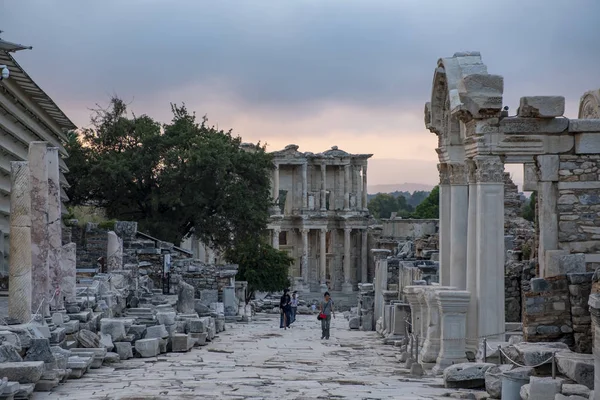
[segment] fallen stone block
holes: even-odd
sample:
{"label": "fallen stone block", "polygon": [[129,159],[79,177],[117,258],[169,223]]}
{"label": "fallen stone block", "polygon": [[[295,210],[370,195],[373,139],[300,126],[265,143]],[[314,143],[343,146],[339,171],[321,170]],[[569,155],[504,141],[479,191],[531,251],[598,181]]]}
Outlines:
{"label": "fallen stone block", "polygon": [[486,371],[484,375],[485,385],[486,392],[493,398],[500,399],[502,388],[502,374],[512,368],[512,365],[502,364],[490,368]]}
{"label": "fallen stone block", "polygon": [[195,345],[198,346],[203,346],[207,345],[207,335],[209,335],[205,332],[201,333],[190,333],[190,334],[195,340]]}
{"label": "fallen stone block", "polygon": [[106,348],[106,350],[110,352],[114,349],[114,344],[113,344],[111,336],[107,334],[101,333],[100,336],[100,341],[99,345],[105,348]]}
{"label": "fallen stone block", "polygon": [[587,399],[589,396],[591,391],[590,390],[587,386],[579,384],[570,384],[564,383],[562,387],[561,393],[566,396],[579,396],[583,397]]}
{"label": "fallen stone block", "polygon": [[133,335],[134,337],[134,341],[137,340],[141,339],[144,337],[147,327],[144,325],[131,325],[127,331],[128,335]]}
{"label": "fallen stone block", "polygon": [[556,354],[556,359],[559,372],[579,384],[584,385],[590,389],[594,389],[594,356],[591,354],[586,354],[576,353],[569,351],[561,351]]}
{"label": "fallen stone block", "polygon": [[555,396],[561,392],[561,388],[564,381],[564,379],[558,377],[554,379],[551,377],[539,377],[533,376],[530,378],[529,389],[529,395],[528,400],[543,400],[554,399]]}
{"label": "fallen stone block", "polygon": [[100,343],[100,339],[98,335],[91,331],[86,329],[81,329],[76,336],[78,342],[81,347],[88,348],[95,348],[99,347]]}
{"label": "fallen stone block", "polygon": [[559,393],[555,395],[554,400],[588,400],[588,399],[587,395],[586,397],[575,395],[573,395],[567,396]]}
{"label": "fallen stone block", "polygon": [[0,347],[0,363],[9,362],[19,362],[23,361],[21,356],[20,356],[18,348],[9,342],[4,342]]}
{"label": "fallen stone block", "polygon": [[76,320],[84,323],[90,321],[93,315],[92,311],[81,311],[83,312],[69,314],[71,321]]}
{"label": "fallen stone block", "polygon": [[32,339],[32,344],[27,351],[23,361],[44,361],[46,369],[52,369],[56,368],[56,359],[53,354],[51,350],[50,343],[48,339]]}
{"label": "fallen stone block", "polygon": [[186,352],[190,350],[194,345],[196,341],[191,335],[187,334],[176,334],[171,337],[172,343],[172,352]]}
{"label": "fallen stone block", "polygon": [[74,349],[71,350],[73,355],[93,357],[93,360],[89,368],[94,369],[100,368],[102,365],[107,352],[106,348],[103,347],[99,348]]}
{"label": "fallen stone block", "polygon": [[110,319],[106,318],[101,320],[100,325],[100,329],[101,333],[110,335],[113,341],[120,341],[126,337],[125,320],[114,319]]}
{"label": "fallen stone block", "polygon": [[15,396],[14,395],[19,392],[21,386],[22,385],[17,382],[11,382],[9,381],[3,389],[1,393],[0,392],[0,396],[5,396],[5,398],[7,398],[11,395]]}
{"label": "fallen stone block", "polygon": [[33,393],[35,386],[35,384],[31,383],[29,384],[19,384],[19,388],[17,392],[14,395],[14,399],[17,400],[26,399],[30,399]]}
{"label": "fallen stone block", "polygon": [[360,327],[360,317],[356,316],[349,319],[349,329],[358,330]]}
{"label": "fallen stone block", "polygon": [[59,327],[52,331],[51,332],[51,336],[50,341],[51,343],[56,344],[60,343],[65,340],[66,334],[66,329],[63,327]]}
{"label": "fallen stone block", "polygon": [[41,379],[42,374],[44,371],[44,361],[25,361],[23,362],[14,362],[0,363],[0,376],[5,377],[10,381],[16,381],[22,384],[35,383]]}
{"label": "fallen stone block", "polygon": [[169,334],[166,329],[164,325],[155,325],[157,326],[152,326],[147,328],[144,339],[145,338],[168,338]]}
{"label": "fallen stone block", "polygon": [[106,356],[104,357],[103,364],[113,364],[120,363],[121,360],[119,354],[112,352],[107,352]]}
{"label": "fallen stone block", "polygon": [[166,325],[174,325],[176,320],[176,313],[174,312],[158,312],[156,315],[159,324]]}
{"label": "fallen stone block", "polygon": [[132,346],[130,342],[115,342],[114,345],[115,345],[115,349],[121,360],[126,360],[132,358],[133,358],[133,353]]}
{"label": "fallen stone block", "polygon": [[485,372],[490,368],[494,367],[496,364],[486,363],[458,363],[450,366],[444,370],[443,374],[444,380],[444,384],[446,388],[463,388],[468,389],[485,388]]}
{"label": "fallen stone block", "polygon": [[159,349],[159,338],[149,338],[147,339],[140,339],[135,342],[135,348],[137,353],[143,358],[154,357],[160,354]]}
{"label": "fallen stone block", "polygon": [[53,388],[57,387],[59,383],[59,379],[52,379],[48,380],[46,379],[42,379],[35,383],[35,387],[34,391],[39,392],[48,392],[52,390]]}
{"label": "fallen stone block", "polygon": [[565,343],[558,342],[538,343],[534,343],[522,342],[503,348],[508,357],[522,365],[530,366],[543,365],[540,367],[536,367],[536,371],[544,368],[548,369],[548,373],[551,366],[551,360],[554,353],[560,351],[569,349]]}
{"label": "fallen stone block", "polygon": [[188,326],[189,332],[194,333],[203,333],[207,332],[208,326],[206,323],[207,321],[203,319],[191,319],[189,320],[188,321]]}
{"label": "fallen stone block", "polygon": [[[21,351],[21,341],[19,337],[16,333],[8,331],[0,331],[0,343],[8,343],[14,346],[17,350],[17,351]],[[26,347],[30,347],[30,341],[29,339],[27,344]]]}

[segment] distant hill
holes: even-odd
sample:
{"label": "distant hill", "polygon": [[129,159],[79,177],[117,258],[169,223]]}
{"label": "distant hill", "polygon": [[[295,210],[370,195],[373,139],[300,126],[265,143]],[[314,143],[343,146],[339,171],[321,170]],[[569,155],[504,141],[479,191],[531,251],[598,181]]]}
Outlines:
{"label": "distant hill", "polygon": [[390,184],[372,185],[368,186],[368,194],[384,193],[403,192],[407,192],[412,193],[416,191],[424,191],[428,192],[432,190],[434,186],[429,184],[409,183],[404,183],[400,184]]}

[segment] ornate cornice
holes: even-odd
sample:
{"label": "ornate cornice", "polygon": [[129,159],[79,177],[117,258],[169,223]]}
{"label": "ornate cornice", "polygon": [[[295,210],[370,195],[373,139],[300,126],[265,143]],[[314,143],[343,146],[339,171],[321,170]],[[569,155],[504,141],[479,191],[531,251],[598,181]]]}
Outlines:
{"label": "ornate cornice", "polygon": [[474,158],[477,167],[476,174],[476,178],[478,183],[504,183],[504,165],[499,156],[478,156]]}

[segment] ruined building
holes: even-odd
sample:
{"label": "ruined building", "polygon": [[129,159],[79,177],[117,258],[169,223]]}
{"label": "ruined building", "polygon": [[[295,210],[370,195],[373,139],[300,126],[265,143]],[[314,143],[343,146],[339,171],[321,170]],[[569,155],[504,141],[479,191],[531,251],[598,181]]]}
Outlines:
{"label": "ruined building", "polygon": [[350,294],[357,289],[358,282],[368,282],[368,231],[370,219],[367,207],[367,163],[372,154],[350,154],[333,146],[330,150],[320,153],[300,152],[297,145],[288,145],[282,150],[273,152],[275,167],[272,180],[273,197],[277,206],[273,210],[268,224],[273,246],[286,251],[295,261],[290,272],[296,290],[318,292],[329,290]]}

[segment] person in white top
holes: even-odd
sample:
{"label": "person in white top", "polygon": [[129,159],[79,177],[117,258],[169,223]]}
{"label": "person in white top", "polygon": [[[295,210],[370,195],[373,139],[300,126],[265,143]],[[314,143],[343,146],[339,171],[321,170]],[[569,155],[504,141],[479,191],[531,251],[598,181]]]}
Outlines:
{"label": "person in white top", "polygon": [[292,323],[294,322],[296,318],[296,314],[299,300],[297,295],[297,291],[294,291],[292,295],[291,304],[291,312],[290,323]]}

